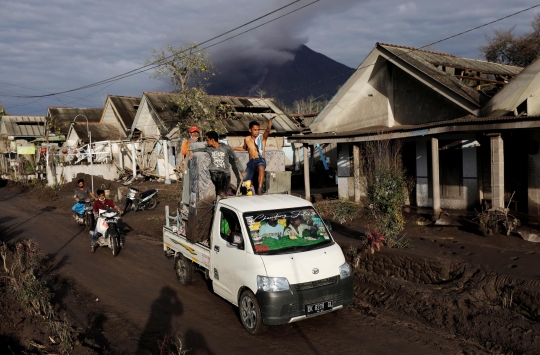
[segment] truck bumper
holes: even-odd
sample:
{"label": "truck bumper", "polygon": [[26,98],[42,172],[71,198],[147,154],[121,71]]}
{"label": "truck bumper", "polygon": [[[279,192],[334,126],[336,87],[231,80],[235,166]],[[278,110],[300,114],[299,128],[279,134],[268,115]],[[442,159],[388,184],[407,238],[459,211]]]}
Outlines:
{"label": "truck bumper", "polygon": [[[275,325],[293,322],[341,309],[351,304],[353,301],[354,292],[353,287],[353,275],[341,280],[337,275],[336,280],[333,284],[318,287],[308,288],[304,284],[290,285],[290,290],[286,291],[273,292],[257,291],[256,295],[262,315],[263,323],[267,325]],[[306,306],[315,304],[332,300],[333,305],[333,309],[311,315],[306,315]]]}

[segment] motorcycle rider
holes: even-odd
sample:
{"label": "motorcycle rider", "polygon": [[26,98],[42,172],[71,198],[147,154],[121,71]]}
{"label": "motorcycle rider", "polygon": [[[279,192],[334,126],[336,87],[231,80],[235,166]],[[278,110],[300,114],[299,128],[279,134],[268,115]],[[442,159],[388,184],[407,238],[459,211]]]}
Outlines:
{"label": "motorcycle rider", "polygon": [[96,197],[89,188],[85,186],[85,182],[84,179],[79,179],[77,182],[77,186],[74,190],[74,199],[78,202],[72,207],[73,215],[74,219],[77,220],[78,214],[84,214],[84,204],[79,201],[84,201],[91,198],[96,200]]}
{"label": "motorcycle rider", "polygon": [[[98,197],[95,201],[93,207],[94,215],[97,219],[100,209],[106,209],[109,207],[116,209],[119,213],[119,215],[122,215],[122,211],[119,207],[115,205],[113,201],[105,198],[105,194],[104,190],[100,189],[97,192]],[[91,243],[91,252],[95,252],[95,244],[97,240],[97,222],[94,230]],[[123,247],[123,240],[120,241],[120,247]]]}

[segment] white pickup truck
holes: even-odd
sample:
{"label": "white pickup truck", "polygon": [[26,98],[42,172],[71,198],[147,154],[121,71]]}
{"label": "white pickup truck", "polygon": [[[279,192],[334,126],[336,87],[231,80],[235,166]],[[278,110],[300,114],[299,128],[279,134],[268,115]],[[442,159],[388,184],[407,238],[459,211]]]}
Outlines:
{"label": "white pickup truck", "polygon": [[353,302],[353,279],[351,267],[347,263],[340,247],[332,238],[326,226],[311,204],[303,199],[289,195],[263,195],[234,197],[218,200],[215,206],[210,235],[205,243],[192,243],[184,236],[177,217],[170,217],[167,210],[166,225],[163,229],[163,237],[165,256],[174,257],[177,278],[181,285],[188,285],[192,280],[195,269],[200,269],[212,283],[214,292],[239,308],[240,318],[245,329],[252,334],[262,333],[268,326],[289,323],[343,308]]}

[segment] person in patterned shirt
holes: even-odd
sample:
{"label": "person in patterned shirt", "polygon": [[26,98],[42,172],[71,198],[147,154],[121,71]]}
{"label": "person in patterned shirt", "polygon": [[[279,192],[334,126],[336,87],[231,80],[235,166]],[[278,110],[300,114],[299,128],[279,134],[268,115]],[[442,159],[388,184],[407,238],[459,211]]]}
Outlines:
{"label": "person in patterned shirt", "polygon": [[213,131],[206,132],[206,139],[207,147],[203,149],[192,150],[195,152],[198,151],[204,151],[208,153],[211,159],[209,170],[212,181],[214,183],[216,190],[216,195],[223,197],[225,197],[230,187],[231,176],[230,175],[230,167],[232,166],[234,173],[243,177],[246,174],[232,148],[226,144],[219,142],[219,136],[217,132]]}

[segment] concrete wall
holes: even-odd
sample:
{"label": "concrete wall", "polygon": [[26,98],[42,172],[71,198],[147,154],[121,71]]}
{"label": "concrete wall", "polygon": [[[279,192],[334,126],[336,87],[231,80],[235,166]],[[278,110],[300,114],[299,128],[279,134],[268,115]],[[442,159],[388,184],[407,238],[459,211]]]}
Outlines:
{"label": "concrete wall", "polygon": [[389,111],[387,85],[389,75],[386,65],[376,67],[369,77],[367,82],[360,86],[355,94],[355,98],[349,102],[339,104],[347,104],[347,106],[340,115],[340,120],[347,122],[351,122],[350,116],[357,118],[352,121],[355,125],[349,129],[358,129],[376,126],[390,126],[394,123],[389,121]]}
{"label": "concrete wall", "polygon": [[107,102],[107,104],[104,110],[103,116],[101,122],[106,123],[114,124],[118,124],[119,123],[114,112],[112,105],[110,102]]}
{"label": "concrete wall", "polygon": [[468,114],[466,111],[444,97],[395,66],[392,66],[392,81],[393,85],[391,103],[395,125],[408,125],[419,124],[428,122],[445,120],[462,117]]}
{"label": "concrete wall", "polygon": [[49,166],[47,169],[47,177],[48,185],[52,185],[56,182],[60,182],[69,183],[73,181],[77,175],[77,174],[82,173],[90,175],[99,176],[105,179],[110,180],[115,180],[119,178],[119,175],[116,167],[112,164],[94,164],[93,166],[89,165],[76,165],[56,166],[56,180],[54,177]]}
{"label": "concrete wall", "polygon": [[135,128],[141,131],[141,137],[150,137],[159,136],[160,134],[159,130],[156,123],[152,117],[148,104],[146,100],[142,100],[142,106],[143,107],[139,108],[140,112]]}

